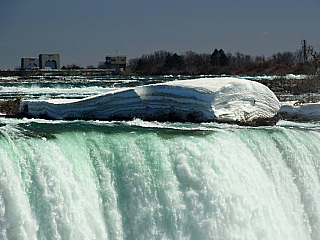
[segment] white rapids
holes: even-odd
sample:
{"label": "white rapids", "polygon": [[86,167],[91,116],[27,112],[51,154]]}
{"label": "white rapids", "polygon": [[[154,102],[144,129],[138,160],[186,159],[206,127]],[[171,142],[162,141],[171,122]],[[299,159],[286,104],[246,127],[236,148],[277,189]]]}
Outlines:
{"label": "white rapids", "polygon": [[24,100],[20,106],[20,113],[29,117],[42,118],[42,117],[56,119],[99,119],[103,120],[126,119],[140,118],[146,120],[191,121],[191,122],[214,121],[240,121],[244,122],[264,118],[269,118],[274,116],[280,108],[280,104],[274,93],[267,87],[257,82],[242,79],[227,77],[229,78],[204,78],[189,80],[183,80],[116,90],[91,97],[80,99],[61,99],[39,100]]}

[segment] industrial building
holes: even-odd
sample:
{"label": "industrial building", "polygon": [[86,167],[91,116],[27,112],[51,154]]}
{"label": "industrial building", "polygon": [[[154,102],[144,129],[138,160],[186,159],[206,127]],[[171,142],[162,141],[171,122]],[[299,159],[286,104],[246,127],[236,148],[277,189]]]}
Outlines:
{"label": "industrial building", "polygon": [[39,58],[27,58],[25,57],[21,59],[21,69],[60,69],[60,58],[59,54],[41,54],[40,53]]}
{"label": "industrial building", "polygon": [[26,69],[39,68],[39,59],[37,58],[27,58],[25,57],[21,59],[21,69]]}
{"label": "industrial building", "polygon": [[39,57],[39,67],[42,69],[50,68],[53,69],[60,69],[60,58],[59,54],[40,54]]}
{"label": "industrial building", "polygon": [[105,61],[106,69],[114,69],[120,71],[125,71],[126,69],[126,56],[117,56],[113,57],[107,56]]}

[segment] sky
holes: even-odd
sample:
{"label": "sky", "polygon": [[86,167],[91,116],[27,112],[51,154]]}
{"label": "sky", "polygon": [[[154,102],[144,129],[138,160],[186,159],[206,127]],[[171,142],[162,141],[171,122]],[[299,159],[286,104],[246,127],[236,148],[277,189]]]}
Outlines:
{"label": "sky", "polygon": [[37,57],[41,54],[60,53],[61,66],[75,63],[83,67],[90,65],[97,66],[99,62],[104,61],[106,56],[127,55],[127,60],[160,50],[166,50],[174,53],[181,54],[189,50],[199,53],[212,53],[215,48],[233,53],[238,52],[254,56],[261,55],[268,57],[275,53],[288,51],[293,52],[301,48],[301,40],[306,39],[308,43],[320,51],[320,0],[314,0],[222,0],[163,0],[159,1],[149,0],[124,0],[120,1],[110,0],[57,0],[53,1],[45,0],[0,0],[0,69],[12,69],[20,66],[21,57]]}

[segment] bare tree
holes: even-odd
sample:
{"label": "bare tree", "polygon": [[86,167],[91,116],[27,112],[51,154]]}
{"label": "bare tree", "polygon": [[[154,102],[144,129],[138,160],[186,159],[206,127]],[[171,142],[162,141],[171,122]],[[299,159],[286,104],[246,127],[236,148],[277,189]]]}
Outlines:
{"label": "bare tree", "polygon": [[106,69],[106,66],[105,62],[99,62],[98,66],[96,67],[99,69]]}

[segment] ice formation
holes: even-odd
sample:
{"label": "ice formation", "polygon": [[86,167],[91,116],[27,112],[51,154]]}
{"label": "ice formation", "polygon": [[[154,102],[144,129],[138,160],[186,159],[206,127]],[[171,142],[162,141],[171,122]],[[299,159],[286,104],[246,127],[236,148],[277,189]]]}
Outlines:
{"label": "ice formation", "polygon": [[281,114],[284,114],[290,117],[297,117],[301,119],[299,120],[320,120],[320,104],[319,102],[315,103],[308,103],[300,104],[294,101],[288,101],[290,102],[285,102],[281,103],[281,107],[278,112]]}
{"label": "ice formation", "polygon": [[274,116],[280,108],[280,103],[272,91],[262,84],[252,81],[235,78],[201,78],[199,79],[174,81],[165,83],[141,86],[133,88],[120,89],[102,94],[81,99],[61,99],[39,100],[26,100],[21,103],[20,108],[20,114],[28,117],[58,119],[87,119],[110,120],[123,120],[136,118],[140,118],[146,120],[171,121],[188,121],[192,122],[215,121],[238,121],[245,122],[263,118],[269,118]]}

